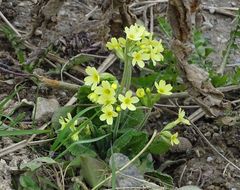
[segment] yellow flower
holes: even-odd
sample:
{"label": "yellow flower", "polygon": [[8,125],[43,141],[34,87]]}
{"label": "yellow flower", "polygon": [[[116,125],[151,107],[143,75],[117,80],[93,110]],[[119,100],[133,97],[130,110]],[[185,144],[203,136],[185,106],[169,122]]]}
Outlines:
{"label": "yellow flower", "polygon": [[85,70],[86,72],[89,76],[88,76],[84,78],[85,84],[86,85],[87,85],[91,86],[91,90],[94,90],[96,88],[100,81],[100,76],[97,70],[93,67],[88,66]]}
{"label": "yellow flower", "polygon": [[[67,113],[67,117],[66,118],[60,117],[59,122],[61,125],[61,130],[63,130],[72,119],[72,117],[70,113]],[[77,119],[73,124],[73,126],[77,125]],[[71,129],[71,126],[70,127]]]}
{"label": "yellow flower", "polygon": [[[67,116],[67,118],[60,117],[59,122],[61,125],[61,129],[59,130],[63,130],[68,124],[72,119],[72,117],[70,113],[68,113]],[[75,120],[73,124],[69,126],[70,130],[73,132],[77,130],[77,128],[75,127],[77,124],[77,120]],[[77,141],[79,140],[79,136],[78,135],[80,131],[78,132],[73,134],[71,137],[73,141]]]}
{"label": "yellow flower", "polygon": [[117,85],[118,84],[114,83],[110,86],[115,90],[117,89]]}
{"label": "yellow flower", "polygon": [[145,65],[144,60],[149,60],[150,56],[148,54],[144,53],[141,51],[137,52],[133,52],[132,57],[133,57],[132,62],[133,67],[135,64],[138,64],[140,68],[143,68]]}
{"label": "yellow flower", "polygon": [[145,27],[137,25],[136,23],[135,25],[131,25],[128,29],[128,27],[125,27],[125,31],[127,39],[133,40],[134,41],[138,41],[142,39],[142,38],[145,34]]}
{"label": "yellow flower", "polygon": [[164,80],[160,80],[159,83],[155,82],[155,86],[157,90],[157,91],[159,94],[170,95],[172,94],[171,89],[172,91],[172,86],[169,84],[166,85],[166,82]]}
{"label": "yellow flower", "polygon": [[190,120],[188,120],[184,118],[185,116],[185,111],[180,108],[178,114],[178,119],[176,121],[177,124],[180,123],[188,125],[191,125],[189,121]]}
{"label": "yellow flower", "polygon": [[102,81],[101,86],[98,86],[95,90],[94,92],[97,94],[105,96],[111,97],[115,95],[115,91],[111,86],[111,84],[107,81]]}
{"label": "yellow flower", "polygon": [[116,109],[117,112],[120,112],[121,111],[121,107],[119,106],[117,106]]}
{"label": "yellow flower", "polygon": [[107,42],[106,47],[110,50],[116,50],[121,49],[121,47],[117,39],[115,38],[111,38],[111,42]]}
{"label": "yellow flower", "polygon": [[124,110],[128,109],[127,108],[132,111],[136,110],[136,108],[133,104],[138,102],[140,100],[136,97],[132,97],[132,93],[130,90],[126,92],[125,96],[124,96],[120,94],[118,97],[118,99],[122,102],[121,104],[121,108]]}
{"label": "yellow flower", "polygon": [[174,144],[178,145],[180,142],[178,138],[178,133],[176,132],[175,134],[171,135],[170,140],[170,141],[173,147]]}
{"label": "yellow flower", "polygon": [[151,93],[151,92],[150,88],[146,88],[146,93],[149,93],[147,94]]}
{"label": "yellow flower", "polygon": [[118,116],[118,114],[114,111],[112,106],[110,105],[108,106],[106,106],[102,108],[102,110],[103,114],[100,116],[100,120],[103,121],[105,121],[105,119],[108,125],[112,125],[113,123],[113,118]]}
{"label": "yellow flower", "polygon": [[137,88],[136,95],[140,98],[141,98],[145,96],[145,92],[143,88],[139,88],[138,90]]}
{"label": "yellow flower", "polygon": [[102,95],[100,96],[99,97],[97,101],[98,104],[105,105],[110,105],[115,103],[116,102],[116,98],[113,96]]}
{"label": "yellow flower", "polygon": [[93,102],[93,103],[97,102],[98,98],[99,98],[98,94],[97,94],[94,92],[91,93],[87,96],[89,100]]}
{"label": "yellow flower", "polygon": [[123,49],[126,45],[126,39],[125,39],[121,37],[119,38],[118,39],[119,44]]}
{"label": "yellow flower", "polygon": [[158,48],[151,48],[150,54],[149,55],[151,60],[152,60],[154,67],[156,65],[156,61],[162,61],[164,59],[162,54],[158,51]]}

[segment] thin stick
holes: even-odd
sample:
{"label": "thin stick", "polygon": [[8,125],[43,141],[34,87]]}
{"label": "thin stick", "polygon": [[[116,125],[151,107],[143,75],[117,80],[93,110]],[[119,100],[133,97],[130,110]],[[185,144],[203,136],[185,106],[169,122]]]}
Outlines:
{"label": "thin stick", "polygon": [[0,16],[7,25],[15,32],[18,37],[21,37],[21,35],[15,28],[14,26],[13,28],[13,26],[8,20],[2,13],[0,10]]}
{"label": "thin stick", "polygon": [[[145,152],[147,148],[151,145],[157,134],[157,130],[154,130],[154,132],[150,140],[149,141],[141,151],[131,160],[125,165],[117,171],[116,172],[117,175],[119,173],[128,167],[135,161],[136,161],[137,158],[139,158],[139,156]],[[112,178],[112,173],[110,176],[106,178],[94,187],[93,186],[92,190],[95,190],[101,187],[104,183],[108,181]]]}
{"label": "thin stick", "polygon": [[230,164],[236,169],[240,172],[240,168],[227,158],[216,149],[211,143],[204,135],[198,127],[190,120],[191,125],[198,133],[206,142],[214,151],[226,161]]}

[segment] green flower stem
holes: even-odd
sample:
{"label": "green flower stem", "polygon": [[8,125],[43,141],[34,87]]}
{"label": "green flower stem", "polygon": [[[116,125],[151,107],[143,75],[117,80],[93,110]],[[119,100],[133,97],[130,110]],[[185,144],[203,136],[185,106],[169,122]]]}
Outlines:
{"label": "green flower stem", "polygon": [[147,121],[151,114],[152,110],[152,108],[150,108],[145,115],[143,120],[142,121],[138,126],[137,128],[138,130],[142,130],[142,129],[145,125]]}
{"label": "green flower stem", "polygon": [[119,112],[119,113],[114,126],[113,137],[114,141],[117,137],[117,135],[118,131],[121,118],[122,114],[122,112]]}
{"label": "green flower stem", "polygon": [[[118,95],[118,94],[124,91],[125,92],[129,90],[130,89],[132,74],[132,66],[131,59],[128,55],[129,48],[131,45],[131,43],[129,42],[127,42],[126,47],[124,54],[124,69],[121,83],[121,87],[119,91],[117,93],[117,97]],[[122,115],[120,111],[119,114],[114,125],[113,135],[113,139],[116,139],[120,123],[121,117]]]}
{"label": "green flower stem", "polygon": [[128,55],[126,55],[125,58],[124,69],[122,78],[121,85],[122,90],[128,91],[130,88],[131,82],[132,70],[132,66],[131,61]]}

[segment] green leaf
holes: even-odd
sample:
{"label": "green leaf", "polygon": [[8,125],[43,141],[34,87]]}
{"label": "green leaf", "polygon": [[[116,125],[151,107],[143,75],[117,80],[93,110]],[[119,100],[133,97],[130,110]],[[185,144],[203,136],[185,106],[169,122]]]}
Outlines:
{"label": "green leaf", "polygon": [[49,130],[11,130],[13,131],[0,130],[0,137],[9,136],[17,136],[26,135],[39,134],[43,134],[48,133],[51,131]]}
{"label": "green leaf", "polygon": [[80,156],[81,173],[88,184],[89,185],[92,187],[96,186],[99,183],[103,180],[104,180],[105,176],[108,176],[109,174],[109,170],[108,166],[104,161],[90,157],[84,156]]}
{"label": "green leaf", "polygon": [[51,158],[49,157],[40,157],[38,158],[37,158],[27,163],[22,164],[20,165],[20,169],[28,168],[32,171],[34,171],[40,167],[44,164],[56,164],[57,162]]}
{"label": "green leaf", "polygon": [[168,190],[172,190],[174,189],[174,185],[172,177],[166,174],[164,174],[160,172],[155,171],[153,172],[149,172],[145,173],[146,176],[154,181],[164,185],[165,189]]}
{"label": "green leaf", "polygon": [[81,55],[81,54],[78,56],[74,57],[74,59],[71,59],[70,62],[71,64],[76,65],[82,65],[82,64],[93,60],[93,57],[85,55]]}
{"label": "green leaf", "polygon": [[140,87],[145,88],[153,86],[154,83],[159,74],[160,73],[154,73],[146,76],[140,77],[133,77],[132,80],[132,85],[133,85],[138,88]]}
{"label": "green leaf", "polygon": [[[58,159],[63,156],[69,151],[73,154],[73,155],[78,156],[81,154],[83,154],[84,150],[83,151],[84,147],[85,146],[81,146],[79,145],[86,144],[96,142],[103,139],[108,136],[110,135],[109,134],[96,138],[85,140],[81,140],[73,143],[68,147],[67,148],[67,149],[60,154],[57,158]],[[94,151],[94,156],[96,156],[96,154]],[[93,153],[92,150],[91,153]],[[86,149],[85,150],[86,152]]]}
{"label": "green leaf", "polygon": [[21,186],[24,187],[24,190],[41,190],[36,183],[32,178],[31,176],[20,176],[19,181]]}
{"label": "green leaf", "polygon": [[171,27],[167,20],[168,19],[166,19],[163,17],[158,17],[158,21],[160,29],[161,29],[165,34],[166,35],[170,38],[172,36],[172,32]]}
{"label": "green leaf", "polygon": [[143,110],[137,109],[136,111],[126,112],[125,111],[126,115],[123,115],[122,119],[121,123],[122,121],[122,125],[123,127],[121,128],[134,128],[140,124],[144,119],[145,114],[144,114]]}
{"label": "green leaf", "polygon": [[91,87],[87,86],[81,86],[79,89],[77,96],[78,102],[79,104],[83,104],[92,103],[88,98],[87,96],[92,92],[91,89]]}
{"label": "green leaf", "polygon": [[60,117],[61,117],[65,118],[67,115],[67,114],[72,112],[75,107],[76,106],[66,106],[59,108],[53,115],[51,120],[52,126],[55,130],[56,130],[60,128],[60,124],[59,121]]}
{"label": "green leaf", "polygon": [[163,136],[159,136],[159,137],[155,139],[151,145],[149,146],[148,151],[153,154],[163,154],[167,152],[171,147],[171,145],[168,139],[167,139]]}
{"label": "green leaf", "polygon": [[136,129],[131,129],[127,131],[117,139],[114,143],[112,148],[114,153],[118,152],[125,153],[135,154],[139,152],[145,145],[148,139],[147,136],[147,134],[143,132],[135,130]]}

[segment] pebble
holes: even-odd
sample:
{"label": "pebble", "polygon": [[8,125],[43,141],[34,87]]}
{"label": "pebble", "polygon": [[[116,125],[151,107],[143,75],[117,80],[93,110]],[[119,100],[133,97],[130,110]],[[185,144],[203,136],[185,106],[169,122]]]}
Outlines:
{"label": "pebble", "polygon": [[180,188],[177,189],[179,190],[201,190],[199,187],[190,185],[188,186],[184,186]]}
{"label": "pebble", "polygon": [[[117,187],[127,187],[132,188],[137,187],[141,187],[143,184],[141,180],[144,180],[144,178],[143,176],[135,165],[130,165],[129,167],[122,171],[121,172],[123,175],[118,175],[116,178],[117,183]],[[129,162],[129,158],[123,154],[119,153],[115,153],[111,156],[110,160],[109,165],[112,166],[112,160],[114,160],[114,166],[115,166],[117,170],[124,166],[125,165]],[[139,180],[141,181],[138,181],[132,178],[140,179]],[[134,178],[127,177],[128,176],[130,176]]]}
{"label": "pebble", "polygon": [[209,11],[212,15],[213,14],[215,13],[215,8],[210,8]]}
{"label": "pebble", "polygon": [[205,133],[204,136],[206,137],[210,137],[211,135],[211,133],[209,131]]}
{"label": "pebble", "polygon": [[180,142],[179,144],[172,147],[171,151],[174,152],[180,153],[185,152],[186,152],[192,149],[192,145],[191,143],[187,138],[183,137],[180,137],[178,138]]}
{"label": "pebble", "polygon": [[210,162],[214,160],[214,158],[210,156],[208,157],[207,158],[207,162]]}
{"label": "pebble", "polygon": [[35,117],[36,121],[44,121],[44,122],[51,118],[53,114],[60,106],[57,100],[53,98],[49,99],[43,98],[44,97],[39,97],[37,98],[36,109],[36,115]]}

